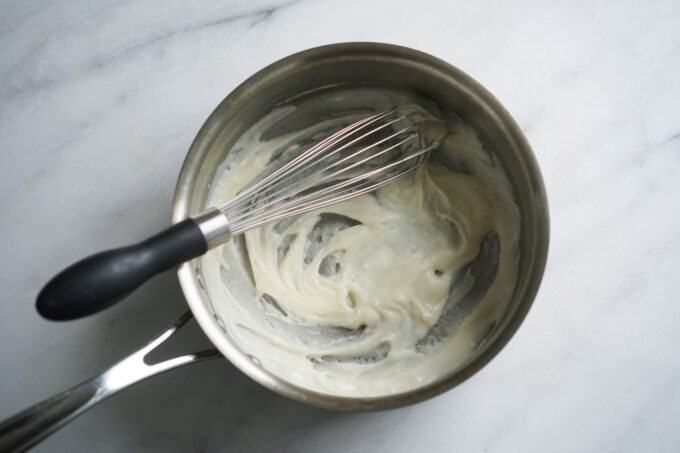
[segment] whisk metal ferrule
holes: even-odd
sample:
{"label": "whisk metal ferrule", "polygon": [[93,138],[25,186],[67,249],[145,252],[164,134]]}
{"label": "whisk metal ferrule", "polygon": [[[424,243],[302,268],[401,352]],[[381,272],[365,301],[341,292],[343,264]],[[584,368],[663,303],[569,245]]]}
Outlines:
{"label": "whisk metal ferrule", "polygon": [[215,247],[228,241],[232,237],[230,225],[225,215],[216,208],[211,208],[192,217],[198,226],[206,241],[208,249]]}

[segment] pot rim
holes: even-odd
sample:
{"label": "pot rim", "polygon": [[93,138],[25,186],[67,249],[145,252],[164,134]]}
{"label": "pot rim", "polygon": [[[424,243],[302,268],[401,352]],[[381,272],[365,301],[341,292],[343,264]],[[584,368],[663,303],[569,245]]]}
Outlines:
{"label": "pot rim", "polygon": [[520,128],[508,112],[493,95],[468,75],[446,62],[428,54],[405,47],[388,44],[368,42],[351,42],[320,46],[296,53],[275,62],[257,72],[232,91],[214,110],[200,129],[189,150],[179,175],[173,202],[172,221],[176,223],[191,215],[188,198],[199,170],[203,142],[215,132],[215,124],[238,114],[238,106],[247,103],[252,92],[262,84],[301,62],[348,55],[370,55],[409,60],[429,71],[435,71],[455,80],[501,120],[511,138],[521,151],[536,201],[536,232],[530,258],[533,264],[529,271],[523,300],[518,303],[502,331],[480,352],[451,373],[430,384],[406,392],[377,397],[357,397],[335,396],[312,391],[293,384],[264,369],[236,346],[224,332],[204,302],[199,278],[194,270],[197,266],[197,259],[183,264],[178,269],[179,282],[188,304],[202,330],[222,354],[239,369],[260,384],[280,394],[311,405],[338,410],[381,410],[413,404],[443,393],[466,380],[491,361],[510,340],[526,316],[538,291],[546,264],[549,238],[549,223],[547,197],[540,170],[530,146]]}

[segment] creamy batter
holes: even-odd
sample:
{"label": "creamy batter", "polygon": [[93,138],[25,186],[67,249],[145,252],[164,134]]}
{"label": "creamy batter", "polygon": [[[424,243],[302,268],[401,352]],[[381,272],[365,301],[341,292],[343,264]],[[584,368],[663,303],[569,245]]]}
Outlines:
{"label": "creamy batter", "polygon": [[442,112],[424,99],[385,89],[367,88],[336,90],[299,99],[274,110],[249,129],[234,146],[217,174],[207,206],[220,206],[270,167],[280,165],[279,157],[300,149],[300,143],[312,142],[332,125],[406,103],[444,121],[448,134],[441,146],[418,171],[376,192],[250,231],[211,251],[201,259],[210,300],[237,344],[266,369],[301,387],[334,395],[369,397],[399,393],[423,386],[451,373],[473,355],[483,341],[493,334],[496,323],[502,316],[514,288],[517,270],[520,218],[511,187],[498,160],[484,150],[473,129],[452,114]]}

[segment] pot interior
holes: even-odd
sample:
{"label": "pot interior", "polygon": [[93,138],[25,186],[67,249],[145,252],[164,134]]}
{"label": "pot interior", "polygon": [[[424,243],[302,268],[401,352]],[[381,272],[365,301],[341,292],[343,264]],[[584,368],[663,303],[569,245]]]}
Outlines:
{"label": "pot interior", "polygon": [[452,112],[473,128],[484,148],[499,160],[509,180],[520,215],[517,274],[513,292],[503,314],[478,349],[451,372],[423,386],[401,393],[376,397],[341,397],[310,390],[287,381],[263,368],[256,357],[247,354],[230,335],[225,321],[205,286],[205,272],[200,259],[182,265],[179,271],[180,282],[190,307],[202,328],[214,344],[230,361],[255,380],[284,395],[318,406],[348,410],[381,409],[409,404],[434,396],[461,382],[487,363],[507,342],[518,327],[529,308],[538,288],[545,264],[548,238],[548,220],[546,199],[540,173],[529,146],[517,125],[499,103],[485,90],[466,75],[449,65],[428,55],[410,49],[380,44],[356,43],[321,47],[293,55],[264,69],[247,80],[221,103],[206,122],[193,143],[179,177],[173,211],[173,220],[177,221],[205,209],[214,182],[234,145],[249,127],[277,107],[295,99],[346,87],[371,86],[387,88],[429,100],[443,111]]}

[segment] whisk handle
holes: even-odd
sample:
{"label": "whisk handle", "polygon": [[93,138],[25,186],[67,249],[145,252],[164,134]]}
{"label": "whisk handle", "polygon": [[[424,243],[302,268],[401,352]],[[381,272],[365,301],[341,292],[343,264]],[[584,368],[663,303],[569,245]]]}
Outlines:
{"label": "whisk handle", "polygon": [[195,219],[188,218],[137,244],[106,251],[93,255],[74,264],[64,270],[47,283],[38,296],[36,304],[37,310],[43,317],[53,320],[68,320],[83,317],[100,311],[123,299],[151,277],[174,266],[205,253],[209,244]]}

